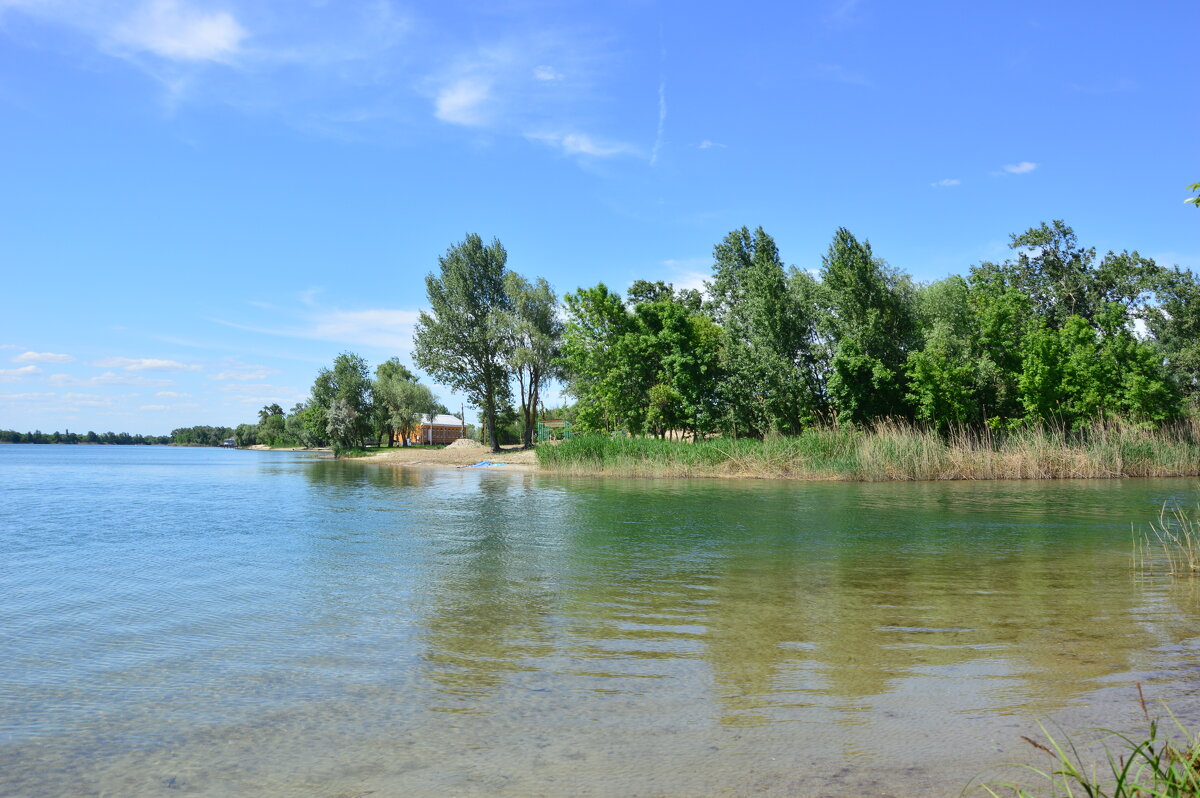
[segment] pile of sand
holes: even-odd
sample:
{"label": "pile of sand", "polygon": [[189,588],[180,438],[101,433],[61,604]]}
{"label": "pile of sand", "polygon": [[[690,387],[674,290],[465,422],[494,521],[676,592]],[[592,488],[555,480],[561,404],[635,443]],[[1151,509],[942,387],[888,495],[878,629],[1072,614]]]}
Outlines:
{"label": "pile of sand", "polygon": [[485,448],[482,444],[477,441],[467,438],[460,438],[446,446],[446,449],[481,449]]}

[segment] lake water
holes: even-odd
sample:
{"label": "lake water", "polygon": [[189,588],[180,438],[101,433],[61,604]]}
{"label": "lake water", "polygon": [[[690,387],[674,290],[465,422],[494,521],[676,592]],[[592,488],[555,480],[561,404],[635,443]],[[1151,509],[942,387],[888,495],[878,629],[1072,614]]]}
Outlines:
{"label": "lake water", "polygon": [[1144,576],[1131,569],[1131,529],[1144,529],[1165,501],[1196,502],[1197,484],[1191,480],[892,484],[595,480],[488,471],[406,470],[324,460],[301,454],[150,447],[0,446],[0,794],[7,796],[505,796],[954,795],[987,766],[1030,756],[1018,735],[1037,734],[1037,723],[1138,728],[1135,682],[1195,718],[1200,641],[1200,587],[1188,580]]}

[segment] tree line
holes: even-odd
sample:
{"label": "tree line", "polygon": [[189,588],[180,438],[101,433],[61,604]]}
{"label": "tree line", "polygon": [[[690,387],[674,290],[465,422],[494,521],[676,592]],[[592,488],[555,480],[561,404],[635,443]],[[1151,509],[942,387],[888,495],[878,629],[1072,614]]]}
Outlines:
{"label": "tree line", "polygon": [[425,384],[395,357],[378,365],[372,373],[366,360],[355,353],[345,352],[336,357],[331,367],[319,370],[307,398],[287,412],[277,403],[264,406],[259,412],[257,424],[240,424],[230,432],[237,446],[261,444],[277,447],[331,447],[338,453],[382,444],[390,447],[398,436],[406,446],[416,433],[423,415],[450,413]]}
{"label": "tree line", "polygon": [[91,431],[81,434],[68,431],[47,433],[37,431],[21,433],[15,430],[0,430],[0,443],[51,444],[96,444],[119,445],[140,445],[167,444],[172,442],[171,436],[149,436],[137,434],[108,432],[98,433]]}
{"label": "tree line", "polygon": [[[557,297],[545,279],[530,280],[506,269],[507,253],[497,240],[486,245],[478,235],[469,235],[439,259],[439,269],[425,278],[431,311],[421,313],[415,329],[413,362],[437,381],[465,394],[481,414],[481,438],[498,450],[501,443],[519,442],[530,446],[542,405],[540,394],[550,380],[559,376],[559,349],[563,329]],[[317,374],[308,399],[286,412],[277,404],[263,407],[257,423],[239,425],[233,433],[238,446],[262,443],[274,446],[332,446],[337,454],[400,438],[407,445],[425,415],[451,412],[396,356],[379,365],[372,373],[365,359],[347,351]]]}
{"label": "tree line", "polygon": [[865,425],[882,418],[914,420],[937,427],[1045,425],[1071,427],[1109,416],[1162,424],[1194,405],[1200,366],[1200,285],[1191,272],[1164,268],[1135,252],[1110,252],[1100,257],[1059,220],[1010,236],[1015,258],[972,266],[968,273],[922,284],[889,265],[846,229],[837,230],[816,274],[785,266],[773,238],[760,228],[735,230],[715,247],[713,273],[704,298],[660,282],[635,281],[624,299],[601,284],[568,294],[562,365],[568,391],[577,399],[579,428],[662,434],[665,429],[759,437],[771,433],[793,434],[808,425],[833,420]]}
{"label": "tree line", "polygon": [[[497,240],[485,246],[476,235],[450,248],[427,281],[431,309],[417,323],[414,360],[438,380],[468,394],[491,430],[515,388],[529,435],[538,390],[547,378],[558,378],[575,402],[568,412],[579,431],[755,437],[794,433],[818,423],[869,425],[881,419],[903,419],[936,427],[1012,429],[1027,424],[1073,429],[1107,417],[1160,425],[1196,408],[1200,358],[1200,284],[1190,271],[1164,267],[1134,251],[1107,252],[1081,245],[1071,227],[1056,219],[1010,236],[1013,258],[971,266],[968,273],[922,284],[890,265],[846,228],[836,231],[817,271],[786,267],[774,239],[761,228],[733,230],[714,248],[712,274],[703,291],[677,290],[667,282],[636,280],[623,297],[602,283],[564,295],[561,321],[553,292],[543,279],[532,284],[505,270],[507,255]],[[535,289],[537,313],[520,300]]]}

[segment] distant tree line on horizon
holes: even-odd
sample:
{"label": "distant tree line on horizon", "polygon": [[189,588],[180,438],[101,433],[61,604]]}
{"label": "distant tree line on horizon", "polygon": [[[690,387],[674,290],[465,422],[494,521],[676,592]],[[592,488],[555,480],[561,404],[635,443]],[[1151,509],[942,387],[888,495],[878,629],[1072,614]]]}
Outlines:
{"label": "distant tree line on horizon", "polygon": [[0,443],[19,444],[85,444],[108,445],[159,445],[172,443],[172,436],[149,436],[137,434],[108,432],[98,433],[91,431],[81,434],[68,431],[47,433],[37,431],[21,433],[15,430],[0,430]]}

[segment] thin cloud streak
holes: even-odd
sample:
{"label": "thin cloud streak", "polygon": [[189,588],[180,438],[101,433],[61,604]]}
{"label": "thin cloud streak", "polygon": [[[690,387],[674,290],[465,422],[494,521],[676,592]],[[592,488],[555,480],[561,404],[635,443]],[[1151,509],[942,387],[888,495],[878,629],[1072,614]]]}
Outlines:
{"label": "thin cloud streak", "polygon": [[14,357],[10,361],[18,363],[68,363],[75,359],[71,356],[67,354],[27,351]]}
{"label": "thin cloud streak", "polygon": [[667,113],[665,78],[661,78],[659,83],[658,92],[658,119],[655,140],[652,149],[649,161],[651,167],[656,166],[663,143]]}

